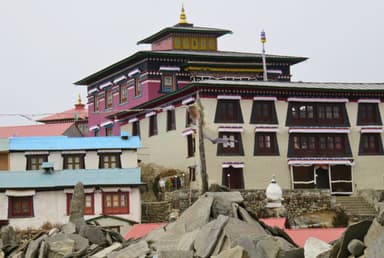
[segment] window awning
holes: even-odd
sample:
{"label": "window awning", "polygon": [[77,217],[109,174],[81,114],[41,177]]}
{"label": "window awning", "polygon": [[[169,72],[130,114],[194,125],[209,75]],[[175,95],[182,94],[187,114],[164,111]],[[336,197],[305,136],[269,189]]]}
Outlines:
{"label": "window awning", "polygon": [[[95,190],[95,188],[84,188],[84,193],[93,193]],[[74,193],[74,189],[72,188],[70,189],[64,189],[64,193],[74,194],[72,193]]]}
{"label": "window awning", "polygon": [[292,97],[287,99],[289,103],[290,102],[321,102],[338,103],[346,103],[350,101],[346,98],[304,98]]}
{"label": "window awning", "polygon": [[180,67],[170,66],[171,67],[165,66],[161,66],[159,69],[159,71],[164,72],[176,72],[180,71]]}
{"label": "window awning", "polygon": [[113,122],[111,121],[107,121],[105,122],[100,124],[101,127],[109,127],[113,126]]}
{"label": "window awning", "polygon": [[235,168],[244,168],[244,163],[242,162],[223,162],[222,164],[222,168],[234,167]]}
{"label": "window awning", "polygon": [[276,97],[264,96],[255,96],[253,99],[253,100],[258,101],[276,101],[277,99]]}
{"label": "window awning", "polygon": [[116,192],[120,191],[125,192],[130,192],[131,190],[131,188],[129,187],[103,187],[101,188],[102,192]]}
{"label": "window awning", "polygon": [[88,91],[88,95],[91,95],[98,92],[99,90],[97,88],[93,88],[95,89],[90,89],[92,90]]}
{"label": "window awning", "polygon": [[26,196],[32,196],[36,194],[35,190],[6,190],[5,193],[6,196],[8,196],[21,197]]}
{"label": "window awning", "polygon": [[112,86],[114,84],[111,82],[107,82],[101,85],[100,86],[99,88],[102,89]]}
{"label": "window awning", "polygon": [[380,99],[358,99],[358,101],[356,102],[361,103],[379,103],[381,102]]}
{"label": "window awning", "polygon": [[196,133],[195,129],[191,128],[187,128],[182,131],[182,136],[185,136],[190,135]]}
{"label": "window awning", "polygon": [[90,126],[89,131],[96,131],[100,130],[100,127],[97,125],[91,127]]}
{"label": "window awning", "polygon": [[129,77],[133,77],[139,75],[140,74],[140,70],[139,69],[135,69],[130,72],[128,74]]}
{"label": "window awning", "polygon": [[219,126],[218,129],[219,132],[243,132],[243,127],[241,126]]}
{"label": "window awning", "polygon": [[341,127],[300,127],[301,128],[297,127],[293,128],[289,128],[289,133],[348,133],[350,132],[349,128]]}
{"label": "window awning", "polygon": [[354,163],[353,159],[323,159],[313,158],[310,158],[306,159],[288,159],[288,165],[294,165],[292,166],[299,165],[313,165],[320,164],[339,165],[347,165],[351,166],[355,164]]}
{"label": "window awning", "polygon": [[182,105],[186,105],[191,103],[195,101],[195,98],[194,97],[190,97],[190,98],[185,99],[182,101]]}
{"label": "window awning", "polygon": [[132,123],[138,121],[138,118],[136,117],[134,118],[132,118],[128,120],[128,123]]}
{"label": "window awning", "polygon": [[240,100],[241,98],[241,96],[237,95],[219,95],[218,94],[217,99],[221,99],[236,100]]}
{"label": "window awning", "polygon": [[255,132],[276,132],[278,131],[278,127],[276,126],[256,126],[255,128]]}
{"label": "window awning", "polygon": [[147,114],[146,112],[145,117],[148,117],[156,115],[156,112],[154,111],[148,113]]}
{"label": "window awning", "polygon": [[362,127],[360,131],[360,133],[381,133],[383,132],[383,128],[381,127]]}

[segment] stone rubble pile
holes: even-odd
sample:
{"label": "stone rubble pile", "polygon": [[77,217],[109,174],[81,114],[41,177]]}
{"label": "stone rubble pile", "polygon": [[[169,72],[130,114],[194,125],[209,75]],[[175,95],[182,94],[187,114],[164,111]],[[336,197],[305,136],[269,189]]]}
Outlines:
{"label": "stone rubble pile", "polygon": [[72,207],[70,221],[59,229],[54,229],[47,233],[39,233],[32,239],[22,244],[17,243],[14,230],[10,227],[6,227],[1,230],[0,249],[0,258],[6,257],[17,258],[67,258],[71,257],[108,258],[253,258],[337,258],[352,257],[369,258],[384,257],[384,209],[374,221],[365,221],[349,226],[341,238],[330,244],[311,238],[307,241],[304,248],[299,248],[282,229],[270,227],[259,221],[253,212],[243,207],[243,198],[239,192],[210,192],[203,195],[176,220],[163,227],[156,229],[143,238],[124,240],[118,233],[85,223],[82,217],[81,200],[82,196],[75,191],[74,196],[78,196]]}

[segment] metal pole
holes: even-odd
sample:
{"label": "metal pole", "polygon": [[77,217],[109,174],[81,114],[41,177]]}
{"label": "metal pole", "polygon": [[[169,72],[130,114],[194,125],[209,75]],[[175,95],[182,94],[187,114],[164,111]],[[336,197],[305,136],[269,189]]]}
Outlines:
{"label": "metal pole", "polygon": [[264,31],[263,30],[260,34],[260,38],[262,45],[262,55],[263,71],[263,80],[266,81],[268,80],[267,75],[266,58],[265,44],[266,42],[266,35]]}

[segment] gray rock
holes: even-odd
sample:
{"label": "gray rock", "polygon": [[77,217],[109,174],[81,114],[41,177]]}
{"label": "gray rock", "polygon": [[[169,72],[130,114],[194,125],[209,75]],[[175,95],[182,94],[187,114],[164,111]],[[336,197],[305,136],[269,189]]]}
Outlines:
{"label": "gray rock", "polygon": [[242,220],[255,226],[255,228],[259,228],[259,233],[265,233],[265,230],[258,221],[253,218],[248,212],[248,211],[243,208],[239,206],[238,209],[239,214]]}
{"label": "gray rock", "polygon": [[176,247],[176,250],[183,251],[188,251],[193,250],[194,244],[196,237],[199,232],[199,228],[195,230],[190,232],[188,232],[182,235]]}
{"label": "gray rock", "polygon": [[331,250],[332,246],[325,242],[316,238],[312,237],[311,237],[307,239],[304,245],[304,252],[305,258],[315,258],[319,255],[323,253]]}
{"label": "gray rock", "polygon": [[69,221],[75,224],[79,222],[80,221],[84,221],[84,205],[85,197],[84,188],[82,183],[77,183],[74,188],[74,192],[72,196],[71,203]]}
{"label": "gray rock", "polygon": [[116,242],[109,246],[110,247],[105,248],[102,250],[91,256],[89,257],[92,258],[103,258],[115,250],[121,248],[123,244]]}
{"label": "gray rock", "polygon": [[47,243],[44,240],[42,243],[41,241],[39,252],[38,258],[43,258],[47,257],[48,247]]}
{"label": "gray rock", "polygon": [[115,251],[107,255],[107,258],[134,258],[142,256],[146,257],[145,256],[146,254],[150,252],[150,250],[146,241],[144,240],[140,240],[139,242],[129,245],[129,246],[118,251]]}
{"label": "gray rock", "polygon": [[193,258],[193,251],[182,251],[178,250],[180,251],[160,251],[157,257],[160,258]]}
{"label": "gray rock", "polygon": [[172,227],[178,226],[176,225],[182,222],[185,226],[186,233],[192,231],[208,223],[211,211],[211,207],[213,202],[213,197],[206,194],[201,196],[200,196],[198,200],[190,207],[186,210],[183,213],[177,221],[168,226],[167,225],[167,230],[172,230]]}
{"label": "gray rock", "polygon": [[366,246],[371,246],[375,241],[378,237],[383,236],[384,232],[384,227],[377,222],[377,219],[374,219],[365,236],[364,237],[364,242]]}
{"label": "gray rock", "polygon": [[5,256],[4,252],[0,250],[0,258],[5,258]]}
{"label": "gray rock", "polygon": [[235,247],[237,245],[243,247],[247,251],[249,258],[261,258],[259,257],[268,258],[276,258],[280,250],[279,246],[278,241],[269,235],[244,235],[232,243]]}
{"label": "gray rock", "polygon": [[83,250],[89,247],[89,240],[77,234],[69,234],[68,237],[73,240],[75,241],[75,251],[78,251]]}
{"label": "gray rock", "polygon": [[280,250],[278,254],[277,258],[304,258],[304,249],[302,248],[292,248],[294,249],[286,250]]}
{"label": "gray rock", "polygon": [[380,207],[379,213],[377,217],[376,218],[377,222],[382,226],[384,226],[384,208]]}
{"label": "gray rock", "polygon": [[372,221],[366,220],[350,225],[348,227],[342,235],[340,239],[340,247],[339,251],[337,255],[337,258],[342,258],[346,257],[350,254],[347,248],[349,242],[353,239],[357,239],[363,241],[366,234],[368,230],[372,223]]}
{"label": "gray rock", "polygon": [[236,246],[232,248],[224,251],[220,253],[221,254],[215,256],[211,256],[211,258],[247,258],[249,257],[246,251],[240,246]]}
{"label": "gray rock", "polygon": [[220,214],[223,215],[228,216],[235,217],[238,215],[233,211],[232,207],[232,203],[239,203],[243,202],[243,198],[240,193],[241,192],[224,192],[216,193],[214,192],[210,192],[206,195],[211,196],[214,198],[212,205],[211,211],[212,213],[212,217],[215,218],[219,216]]}
{"label": "gray rock", "polygon": [[202,228],[197,235],[194,243],[195,253],[198,256],[203,258],[208,257],[211,255],[216,245],[216,243],[223,229],[223,228],[228,220],[228,216],[218,215],[220,216],[216,219],[210,222],[203,227]]}
{"label": "gray rock", "polygon": [[224,200],[228,201],[232,203],[233,202],[238,203],[242,203],[244,200],[240,192],[236,191],[232,192],[208,192],[207,195],[210,196],[214,197],[214,200],[220,201],[224,201]]}
{"label": "gray rock", "polygon": [[85,226],[81,227],[79,234],[83,237],[87,239],[93,244],[101,245],[105,245],[107,242],[106,238],[101,228],[93,225],[83,225]]}
{"label": "gray rock", "polygon": [[65,224],[61,227],[61,232],[62,232],[66,234],[71,234],[76,232],[76,225],[74,224],[75,223],[69,222]]}
{"label": "gray rock", "polygon": [[57,228],[53,228],[49,231],[48,236],[51,236],[55,234],[59,233],[59,229]]}
{"label": "gray rock", "polygon": [[71,239],[65,239],[61,241],[50,242],[48,248],[48,253],[47,258],[61,258],[73,252],[75,247],[75,241]]}
{"label": "gray rock", "polygon": [[43,235],[36,239],[31,241],[28,246],[25,256],[25,258],[35,258],[39,252],[39,248],[42,241],[46,239],[48,236],[44,234],[45,235]]}
{"label": "gray rock", "polygon": [[2,226],[0,233],[0,237],[2,241],[2,245],[5,246],[9,245],[10,247],[16,246],[20,243],[19,242],[17,238],[16,233],[13,227],[11,226],[4,226],[3,228]]}
{"label": "gray rock", "polygon": [[233,218],[229,218],[224,228],[224,231],[230,242],[232,242],[241,237],[244,236],[253,235],[251,234],[258,235],[267,235],[267,232],[260,230],[260,227],[256,225],[247,223],[238,219]]}
{"label": "gray rock", "polygon": [[352,239],[348,244],[347,248],[350,253],[354,256],[357,257],[363,254],[365,247],[364,242],[363,242],[360,240],[356,239]]}

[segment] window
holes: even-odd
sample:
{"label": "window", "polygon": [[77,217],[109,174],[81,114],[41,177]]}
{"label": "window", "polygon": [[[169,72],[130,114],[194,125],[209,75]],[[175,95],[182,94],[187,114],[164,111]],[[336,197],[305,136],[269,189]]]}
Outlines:
{"label": "window", "polygon": [[379,133],[364,133],[362,134],[361,134],[359,151],[359,155],[380,155],[384,154],[383,151],[381,136]]}
{"label": "window", "polygon": [[175,130],[176,128],[176,123],[175,118],[176,120],[175,114],[175,110],[173,109],[171,110],[167,110],[167,131]]}
{"label": "window", "polygon": [[349,126],[349,123],[346,111],[345,110],[345,105],[342,103],[312,103],[294,102],[290,102],[288,107],[287,122],[287,126],[322,126],[320,125],[329,126]]}
{"label": "window", "polygon": [[276,124],[278,123],[275,109],[275,105],[274,101],[254,101],[253,104],[250,123],[255,124]]}
{"label": "window", "polygon": [[111,109],[113,105],[113,98],[112,89],[108,89],[110,90],[106,90],[105,93],[105,109]]}
{"label": "window", "polygon": [[311,156],[319,157],[338,156],[352,156],[351,151],[348,139],[347,134],[315,134],[295,133],[290,135],[288,156],[308,157]]}
{"label": "window", "polygon": [[359,103],[358,106],[358,110],[357,125],[382,125],[378,104],[376,103]]}
{"label": "window", "polygon": [[113,126],[108,126],[110,127],[106,127],[105,130],[105,136],[113,136]]}
{"label": "window", "polygon": [[276,133],[265,133],[261,132],[259,133],[255,133],[254,156],[255,155],[279,155],[278,145],[277,142]]}
{"label": "window", "polygon": [[161,86],[161,92],[171,92],[175,90],[176,90],[176,77],[174,74],[170,73],[166,73],[162,75]]}
{"label": "window", "polygon": [[135,97],[140,96],[141,94],[141,89],[142,91],[141,87],[142,88],[140,80],[140,76],[136,76],[134,79],[134,91]]}
{"label": "window", "polygon": [[47,162],[48,160],[48,155],[28,155],[26,156],[27,160],[27,163],[26,170],[40,170],[43,162]]}
{"label": "window", "polygon": [[149,117],[149,137],[154,136],[158,134],[157,125],[157,115],[152,115],[150,116]]}
{"label": "window", "polygon": [[243,118],[242,114],[239,100],[235,100],[219,99],[217,103],[216,111],[215,116],[215,123],[243,123]]}
{"label": "window", "polygon": [[195,142],[195,138],[193,134],[189,134],[188,136],[187,134],[187,157],[193,157],[195,155],[196,147]]}
{"label": "window", "polygon": [[217,144],[217,155],[220,156],[244,155],[244,154],[241,135],[239,132],[219,132],[219,137],[220,141]]}
{"label": "window", "polygon": [[123,84],[121,85],[120,85],[119,89],[119,93],[120,99],[119,97],[120,103],[120,104],[127,103],[128,101],[128,88],[127,84]]}
{"label": "window", "polygon": [[94,104],[93,102],[94,106],[94,112],[99,112],[100,110],[100,102],[99,97],[100,96],[96,95],[94,97]]}
{"label": "window", "polygon": [[28,196],[18,197],[10,196],[8,197],[9,203],[9,218],[16,218],[33,217],[33,196]]}
{"label": "window", "polygon": [[[84,206],[84,214],[87,215],[93,215],[94,213],[94,194],[92,193],[85,193]],[[70,215],[71,200],[73,195],[72,193],[67,193],[67,215]]]}
{"label": "window", "polygon": [[121,168],[121,166],[120,153],[100,153],[99,156],[99,168]]}
{"label": "window", "polygon": [[223,168],[222,175],[222,184],[226,186],[231,189],[242,189],[244,188],[243,169],[244,168],[235,168],[231,166],[227,167],[229,168]]}
{"label": "window", "polygon": [[129,192],[124,192],[118,191],[120,192],[103,192],[103,198],[102,196],[103,202],[103,213],[106,214],[128,214],[129,212]]}
{"label": "window", "polygon": [[63,169],[83,169],[85,168],[84,161],[84,154],[66,154],[64,155],[63,156]]}
{"label": "window", "polygon": [[99,130],[94,130],[94,137],[98,137],[99,136],[100,132]]}
{"label": "window", "polygon": [[132,124],[132,135],[135,136],[140,136],[140,122],[137,120],[136,122],[135,120]]}
{"label": "window", "polygon": [[191,182],[196,181],[196,167],[194,166],[190,166],[192,167],[188,167],[189,171],[189,181]]}

